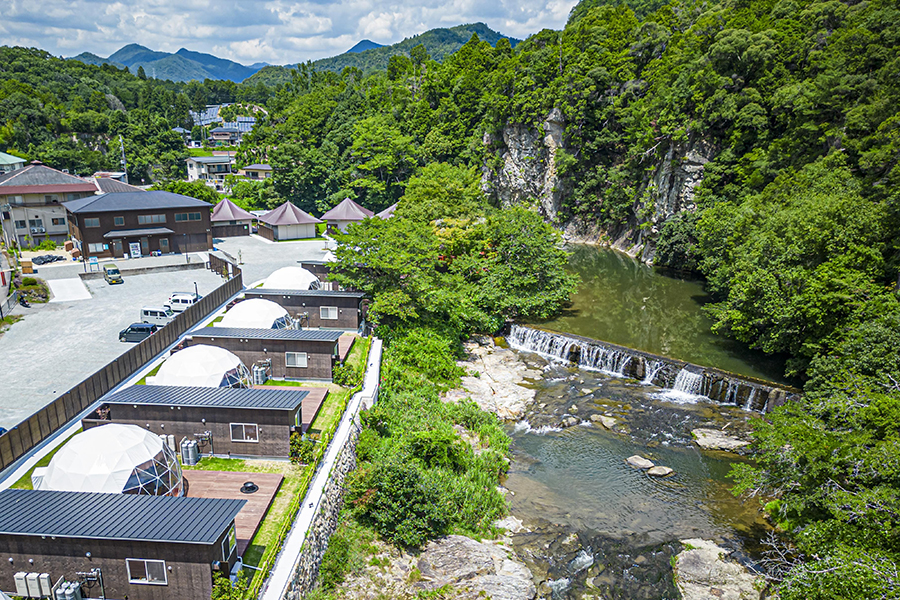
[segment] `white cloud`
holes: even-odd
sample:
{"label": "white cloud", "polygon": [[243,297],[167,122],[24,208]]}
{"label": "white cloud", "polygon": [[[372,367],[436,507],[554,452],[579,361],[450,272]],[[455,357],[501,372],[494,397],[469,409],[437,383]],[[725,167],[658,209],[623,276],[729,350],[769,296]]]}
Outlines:
{"label": "white cloud", "polygon": [[173,52],[183,47],[248,64],[261,61],[277,64],[288,64],[340,54],[364,37],[383,44],[394,43],[432,28],[480,22],[506,35],[523,38],[544,28],[561,28],[576,0],[546,0],[540,4],[522,0],[421,0],[414,5],[397,0],[267,0],[261,1],[213,0],[119,0],[111,3],[100,0],[72,0],[65,2],[36,3],[31,0],[0,0],[0,43],[41,47],[55,55],[70,56],[85,51],[107,57],[125,44],[136,43],[154,50]]}

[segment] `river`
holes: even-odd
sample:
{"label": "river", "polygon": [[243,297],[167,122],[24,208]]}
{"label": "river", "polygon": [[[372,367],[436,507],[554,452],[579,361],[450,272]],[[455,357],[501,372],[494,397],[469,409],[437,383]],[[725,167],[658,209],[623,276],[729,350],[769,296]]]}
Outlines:
{"label": "river", "polygon": [[[512,512],[532,531],[514,536],[518,551],[541,582],[542,598],[571,599],[588,596],[617,599],[677,599],[670,562],[681,547],[679,540],[691,538],[712,539],[750,562],[766,529],[757,500],[743,500],[730,493],[728,473],[733,463],[744,460],[737,455],[702,451],[692,442],[691,430],[698,427],[728,427],[737,432],[749,430],[750,411],[681,395],[636,381],[554,362],[530,352],[518,351],[520,359],[543,374],[531,383],[537,392],[524,420],[511,428],[513,461],[505,483]],[[571,267],[583,280],[567,314],[542,327],[598,339],[758,378],[776,379],[781,365],[708,332],[711,323],[701,309],[709,301],[698,283],[669,277],[610,250],[579,246],[573,253]],[[676,470],[673,476],[659,479],[625,465],[625,458],[637,454]],[[595,418],[601,414],[617,419],[613,430],[605,429]],[[560,427],[567,417],[576,417],[577,426]]]}

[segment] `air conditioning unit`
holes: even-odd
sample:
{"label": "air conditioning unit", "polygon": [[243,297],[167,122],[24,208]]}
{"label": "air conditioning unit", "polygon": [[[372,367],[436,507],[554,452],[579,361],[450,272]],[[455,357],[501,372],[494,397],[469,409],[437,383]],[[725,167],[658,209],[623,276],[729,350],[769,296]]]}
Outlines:
{"label": "air conditioning unit", "polygon": [[45,228],[43,227],[31,227],[30,230],[32,234],[36,234],[41,233],[41,234],[45,233]]}

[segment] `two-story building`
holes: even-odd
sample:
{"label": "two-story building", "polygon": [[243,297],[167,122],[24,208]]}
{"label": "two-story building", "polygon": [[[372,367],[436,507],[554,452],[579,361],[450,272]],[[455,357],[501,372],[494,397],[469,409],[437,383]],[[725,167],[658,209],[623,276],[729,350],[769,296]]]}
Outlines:
{"label": "two-story building", "polygon": [[24,159],[15,156],[0,152],[0,175],[23,168],[25,163]]}
{"label": "two-story building", "polygon": [[225,177],[234,173],[235,159],[230,156],[211,156],[207,157],[191,157],[186,160],[188,177],[188,181],[193,181],[200,180],[219,191],[224,191],[225,183]]}
{"label": "two-story building", "polygon": [[47,238],[61,244],[67,239],[69,232],[64,202],[91,196],[97,191],[94,183],[51,168],[36,162],[0,175],[0,209],[2,213],[3,236],[8,244],[14,242],[22,246],[37,245]]}
{"label": "two-story building", "polygon": [[239,175],[248,179],[255,180],[261,180],[269,178],[273,176],[273,170],[271,166],[267,164],[251,164],[238,170]]}
{"label": "two-story building", "polygon": [[71,236],[84,257],[136,257],[158,252],[163,254],[205,251],[212,248],[210,217],[210,204],[197,199],[164,191],[142,191],[101,194],[65,203]]}

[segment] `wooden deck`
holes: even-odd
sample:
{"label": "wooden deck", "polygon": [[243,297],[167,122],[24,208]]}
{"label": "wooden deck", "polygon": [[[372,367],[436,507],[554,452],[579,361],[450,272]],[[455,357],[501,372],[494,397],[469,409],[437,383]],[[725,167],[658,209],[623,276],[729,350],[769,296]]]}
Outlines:
{"label": "wooden deck", "polygon": [[[283,475],[272,473],[255,473],[185,470],[184,477],[188,482],[188,496],[202,498],[239,499],[248,501],[235,518],[238,556],[242,556],[259,527],[275,496],[283,480]],[[240,491],[241,486],[248,481],[254,482],[260,489],[254,493],[246,495]]]}
{"label": "wooden deck", "polygon": [[341,363],[345,361],[354,343],[357,338],[357,334],[345,333],[338,339],[338,356]]}
{"label": "wooden deck", "polygon": [[288,388],[284,386],[277,386],[255,385],[252,389],[277,389],[281,390],[290,389],[309,392],[302,402],[301,411],[302,431],[305,433],[318,414],[321,407],[328,395],[329,389],[325,387],[298,387]]}

